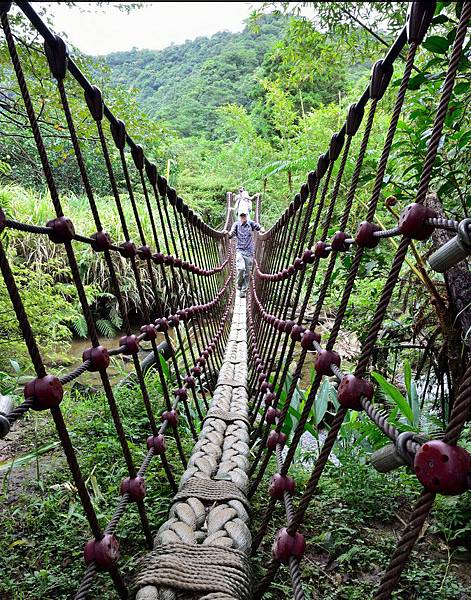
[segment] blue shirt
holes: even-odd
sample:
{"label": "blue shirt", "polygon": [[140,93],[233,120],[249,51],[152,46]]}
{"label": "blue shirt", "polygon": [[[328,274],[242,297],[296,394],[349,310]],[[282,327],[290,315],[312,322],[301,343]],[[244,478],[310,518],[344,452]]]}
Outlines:
{"label": "blue shirt", "polygon": [[237,238],[236,250],[248,256],[252,256],[254,251],[252,231],[257,230],[258,232],[261,228],[259,224],[249,220],[244,223],[239,220],[234,223],[231,229],[229,236],[231,238],[235,235]]}

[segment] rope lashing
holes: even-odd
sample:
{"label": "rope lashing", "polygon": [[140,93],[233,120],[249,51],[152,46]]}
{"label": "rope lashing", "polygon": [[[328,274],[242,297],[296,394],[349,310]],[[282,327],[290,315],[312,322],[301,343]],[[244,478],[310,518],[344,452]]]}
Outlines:
{"label": "rope lashing", "polygon": [[[200,600],[251,600],[251,571],[247,556],[242,552],[217,546],[203,545],[194,546],[180,543],[172,543],[156,546],[151,554],[147,555],[143,561],[133,585],[133,589],[140,590],[137,596],[138,600],[159,600],[163,598],[170,600],[178,598],[174,592],[197,593]],[[156,588],[166,589],[165,595],[160,595]]]}

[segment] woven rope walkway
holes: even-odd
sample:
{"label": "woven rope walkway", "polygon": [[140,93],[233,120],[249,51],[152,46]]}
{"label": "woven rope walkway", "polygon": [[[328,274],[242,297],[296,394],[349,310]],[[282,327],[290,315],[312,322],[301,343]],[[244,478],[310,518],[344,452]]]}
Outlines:
{"label": "woven rope walkway", "polygon": [[248,557],[252,541],[248,526],[249,516],[247,510],[249,436],[248,425],[246,304],[245,299],[236,298],[229,341],[209,411],[172,505],[169,518],[160,528],[154,542],[154,550],[143,558],[133,589],[137,600],[180,600],[184,599],[213,600],[244,600],[251,597],[251,581]]}

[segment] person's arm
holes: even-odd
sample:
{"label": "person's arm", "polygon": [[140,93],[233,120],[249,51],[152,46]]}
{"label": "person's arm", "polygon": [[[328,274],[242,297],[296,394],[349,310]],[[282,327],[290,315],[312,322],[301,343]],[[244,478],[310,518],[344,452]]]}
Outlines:
{"label": "person's arm", "polygon": [[234,222],[229,233],[229,239],[231,239],[234,235],[236,230],[237,222]]}
{"label": "person's arm", "polygon": [[261,230],[261,226],[259,224],[252,221],[251,222],[251,226],[252,230],[260,231]]}

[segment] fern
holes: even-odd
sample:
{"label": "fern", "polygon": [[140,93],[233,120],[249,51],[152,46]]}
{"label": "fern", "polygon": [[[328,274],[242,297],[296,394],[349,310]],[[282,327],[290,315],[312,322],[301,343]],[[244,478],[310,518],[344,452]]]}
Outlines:
{"label": "fern", "polygon": [[119,313],[116,304],[114,304],[110,306],[109,311],[109,316],[108,314],[109,319],[115,328],[119,330],[122,326],[122,318]]}
{"label": "fern", "polygon": [[88,329],[86,321],[83,315],[80,315],[73,319],[72,324],[72,328],[73,330],[78,336],[82,338],[86,338],[88,335]]}
{"label": "fern", "polygon": [[106,337],[113,337],[116,333],[116,329],[112,322],[108,319],[98,319],[96,322],[97,329],[100,334]]}

